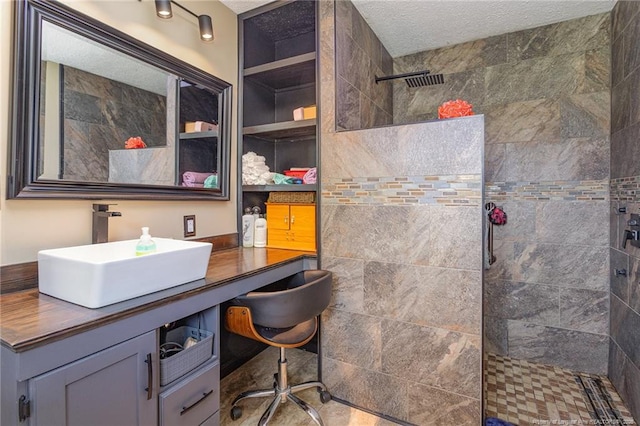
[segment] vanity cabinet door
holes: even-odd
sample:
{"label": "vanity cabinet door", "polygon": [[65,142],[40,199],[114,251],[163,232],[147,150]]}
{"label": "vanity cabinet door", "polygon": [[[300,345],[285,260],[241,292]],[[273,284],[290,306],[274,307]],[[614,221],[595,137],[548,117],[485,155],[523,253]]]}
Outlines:
{"label": "vanity cabinet door", "polygon": [[289,230],[290,224],[290,219],[289,204],[267,204],[267,213],[266,217],[267,221],[267,231],[272,230]]}
{"label": "vanity cabinet door", "polygon": [[290,205],[291,225],[291,229],[301,235],[310,236],[315,236],[315,205]]}
{"label": "vanity cabinet door", "polygon": [[[157,365],[156,333],[152,331],[29,380],[29,391],[32,407],[31,424],[40,425],[67,425],[71,426],[102,425],[157,425],[157,373],[148,367],[147,361],[149,354],[153,366]],[[147,392],[150,385],[152,392]]]}

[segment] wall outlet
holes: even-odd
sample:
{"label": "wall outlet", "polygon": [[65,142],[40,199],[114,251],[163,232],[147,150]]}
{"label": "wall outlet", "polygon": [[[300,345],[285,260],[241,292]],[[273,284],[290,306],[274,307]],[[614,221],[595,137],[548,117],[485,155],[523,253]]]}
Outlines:
{"label": "wall outlet", "polygon": [[192,237],[196,235],[196,220],[195,215],[187,215],[189,216],[184,216],[184,237]]}

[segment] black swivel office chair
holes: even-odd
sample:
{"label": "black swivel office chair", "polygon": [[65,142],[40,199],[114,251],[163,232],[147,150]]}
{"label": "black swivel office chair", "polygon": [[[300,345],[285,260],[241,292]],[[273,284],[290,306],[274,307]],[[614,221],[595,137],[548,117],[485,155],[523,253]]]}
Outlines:
{"label": "black swivel office chair", "polygon": [[313,381],[291,386],[287,383],[287,363],[285,355],[285,348],[294,348],[302,346],[310,341],[318,330],[318,317],[330,303],[332,280],[332,273],[324,270],[308,270],[290,277],[285,290],[270,292],[253,292],[237,297],[233,303],[237,305],[227,308],[225,326],[231,332],[280,348],[280,359],[273,389],[246,391],[237,396],[233,402],[231,412],[231,419],[236,420],[242,416],[242,409],[237,405],[242,399],[270,396],[275,398],[260,419],[259,425],[266,425],[273,416],[279,405],[288,399],[304,410],[319,425],[324,425],[316,410],[294,395],[294,392],[316,387],[320,393],[320,400],[325,404],[331,397],[324,384],[318,381]]}

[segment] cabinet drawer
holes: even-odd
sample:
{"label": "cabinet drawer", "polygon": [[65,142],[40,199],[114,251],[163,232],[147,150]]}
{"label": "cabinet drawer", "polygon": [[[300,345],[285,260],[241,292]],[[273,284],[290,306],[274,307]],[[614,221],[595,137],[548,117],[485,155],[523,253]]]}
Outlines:
{"label": "cabinet drawer", "polygon": [[274,229],[267,229],[268,245],[276,244],[280,245],[288,243],[291,239],[289,231],[278,230]]}
{"label": "cabinet drawer", "polygon": [[315,231],[301,230],[302,231],[292,230],[288,231],[276,230],[269,230],[268,228],[267,232],[269,241],[289,241],[293,240],[306,241],[315,241]]}
{"label": "cabinet drawer", "polygon": [[314,251],[316,250],[315,241],[297,241],[297,240],[292,242],[290,246],[288,248],[297,250],[308,251]]}
{"label": "cabinet drawer", "polygon": [[200,426],[220,426],[220,412],[218,411],[213,415],[203,422]]}
{"label": "cabinet drawer", "polygon": [[197,426],[203,423],[219,409],[219,361],[202,368],[192,375],[174,385],[159,395],[160,405],[160,424],[164,426],[180,425],[185,426]]}
{"label": "cabinet drawer", "polygon": [[273,248],[295,249],[309,251],[316,251],[316,246],[315,233],[302,231],[300,232],[273,230],[268,230],[268,241],[267,246]]}
{"label": "cabinet drawer", "polygon": [[294,233],[290,231],[272,230],[268,230],[268,235],[267,246],[273,248],[281,248],[290,249],[294,248],[293,245],[296,239]]}

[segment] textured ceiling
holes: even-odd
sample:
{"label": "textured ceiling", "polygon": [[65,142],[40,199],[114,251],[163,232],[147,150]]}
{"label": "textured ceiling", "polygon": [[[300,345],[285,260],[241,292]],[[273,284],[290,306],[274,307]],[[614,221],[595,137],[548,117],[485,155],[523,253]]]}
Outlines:
{"label": "textured ceiling", "polygon": [[44,20],[42,42],[42,60],[53,62],[83,70],[93,74],[166,96],[168,74],[160,69],[125,55],[60,27],[55,26]]}
{"label": "textured ceiling", "polygon": [[[581,17],[609,11],[613,8],[616,0],[478,0],[474,1],[456,0],[353,0],[354,4],[392,56],[396,57],[464,42]],[[220,0],[238,14],[271,1],[249,0]]]}
{"label": "textured ceiling", "polygon": [[272,2],[274,0],[219,0],[224,4],[232,10],[237,14],[240,14],[258,7],[265,4]]}
{"label": "textured ceiling", "polygon": [[293,38],[302,34],[310,32],[308,28],[313,28],[314,25],[313,2],[306,1],[292,3],[274,10],[272,12],[256,16],[250,20],[265,34],[274,41]]}

